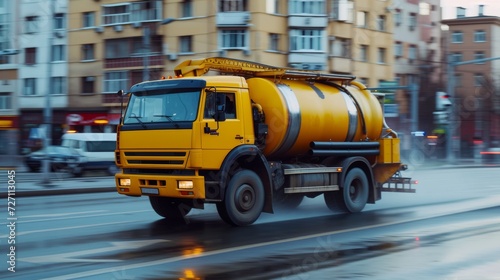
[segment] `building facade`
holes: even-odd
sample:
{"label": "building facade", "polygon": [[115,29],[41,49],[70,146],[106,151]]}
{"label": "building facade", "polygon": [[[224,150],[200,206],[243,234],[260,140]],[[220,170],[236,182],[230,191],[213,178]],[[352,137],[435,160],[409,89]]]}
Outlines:
{"label": "building facade", "polygon": [[0,0],[0,77],[1,82],[0,89],[0,157],[3,157],[15,154],[18,148],[17,140],[19,131],[19,120],[18,97],[16,93],[18,90],[18,69],[19,53],[17,36],[14,35],[17,28],[17,22],[13,19],[17,18],[17,7],[13,1],[4,0]]}
{"label": "building facade", "polygon": [[114,130],[120,115],[120,99],[115,93],[120,89],[126,89],[135,83],[173,74],[174,67],[183,60],[219,56],[253,61],[272,65],[355,75],[368,86],[377,88],[382,82],[394,80],[394,30],[392,1],[352,0],[263,0],[259,1],[241,0],[146,0],[134,1],[112,0],[26,0],[22,1],[9,1],[19,13],[19,27],[14,37],[18,40],[17,98],[19,123],[21,150],[29,146],[30,139],[39,136],[36,132],[46,121],[46,108],[50,108],[51,138],[56,145],[64,132],[70,130],[85,132],[109,132]]}
{"label": "building facade", "polygon": [[441,21],[450,28],[445,34],[446,41],[443,47],[447,52],[450,60],[456,62],[473,62],[454,67],[454,78],[453,99],[457,121],[457,128],[456,135],[461,141],[460,146],[462,150],[471,153],[475,145],[500,146],[500,81],[499,77],[500,69],[500,60],[482,61],[475,60],[487,58],[500,58],[500,18],[496,16],[489,16],[485,14],[484,6],[480,6],[477,16],[466,17],[464,8],[457,8],[457,18]]}

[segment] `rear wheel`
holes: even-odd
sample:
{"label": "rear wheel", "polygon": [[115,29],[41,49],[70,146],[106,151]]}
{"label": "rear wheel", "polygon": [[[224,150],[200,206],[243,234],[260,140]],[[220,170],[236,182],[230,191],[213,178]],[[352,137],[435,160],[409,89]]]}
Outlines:
{"label": "rear wheel", "polygon": [[169,198],[156,196],[149,196],[150,203],[155,212],[159,215],[169,220],[182,220],[189,213],[192,208],[190,204],[177,200]]}
{"label": "rear wheel", "polygon": [[264,205],[264,187],[262,181],[255,172],[248,170],[240,170],[230,180],[225,192],[224,201],[217,204],[217,210],[221,218],[227,223],[237,226],[242,226],[251,224],[257,220],[261,213]]}
{"label": "rear wheel", "polygon": [[364,171],[359,168],[350,169],[344,180],[343,186],[339,191],[333,192],[326,192],[324,195],[325,202],[330,210],[340,212],[348,212],[353,213],[362,211],[367,202],[369,193],[369,186],[367,177]]}

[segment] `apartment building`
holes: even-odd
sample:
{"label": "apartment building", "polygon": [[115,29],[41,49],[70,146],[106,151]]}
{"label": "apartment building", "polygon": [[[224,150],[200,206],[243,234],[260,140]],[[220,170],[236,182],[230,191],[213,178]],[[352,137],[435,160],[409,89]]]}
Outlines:
{"label": "apartment building", "polygon": [[[54,0],[50,1],[30,0],[28,1],[11,1],[19,6],[15,7],[19,12],[19,27],[16,34],[20,51],[19,57],[18,80],[18,97],[21,152],[27,152],[34,145],[40,145],[40,138],[48,137],[57,144],[64,129],[65,111],[68,105],[67,77],[68,69],[67,46],[67,0]],[[38,129],[49,124],[51,135],[43,135],[43,130]],[[52,108],[47,112],[44,108]]]}
{"label": "apartment building", "polygon": [[0,77],[1,82],[0,87],[0,156],[10,155],[18,149],[17,141],[19,125],[19,115],[17,97],[16,93],[18,84],[16,83],[18,75],[17,63],[19,58],[18,55],[19,51],[17,46],[18,42],[14,35],[16,28],[16,22],[12,19],[16,18],[17,11],[13,1],[4,0],[0,0]]}
{"label": "apartment building", "polygon": [[[474,145],[485,143],[490,146],[500,146],[500,81],[498,77],[500,72],[500,60],[491,60],[493,61],[469,63],[455,67],[454,88],[454,100],[458,122],[457,137],[462,140],[461,147],[464,151],[471,151]],[[446,40],[443,46],[453,62],[463,62],[486,58],[500,58],[500,18],[496,16],[488,16],[486,7],[479,6],[477,15],[465,17],[465,9],[457,7],[457,18],[441,21],[450,28],[444,35]]]}
{"label": "apartment building", "polygon": [[[381,82],[393,80],[393,16],[389,8],[392,1],[350,0],[271,0],[252,1],[246,0],[144,0],[134,1],[112,0],[41,0],[7,1],[18,13],[18,24],[14,38],[20,53],[7,59],[18,59],[17,68],[9,72],[16,90],[1,86],[0,101],[7,92],[17,92],[17,99],[10,97],[13,109],[7,113],[17,116],[20,135],[20,148],[24,148],[34,133],[45,121],[45,108],[51,108],[52,142],[57,143],[64,131],[106,132],[113,131],[120,115],[120,100],[115,93],[120,89],[126,89],[135,83],[173,74],[173,68],[183,60],[217,56],[236,58],[274,65],[339,73],[353,74],[369,86],[379,86]],[[0,17],[4,13],[0,5]]]}

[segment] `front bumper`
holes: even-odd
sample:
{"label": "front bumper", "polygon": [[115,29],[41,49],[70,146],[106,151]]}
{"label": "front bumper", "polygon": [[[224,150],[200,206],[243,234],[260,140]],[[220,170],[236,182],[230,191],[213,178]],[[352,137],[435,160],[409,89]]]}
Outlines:
{"label": "front bumper", "polygon": [[[119,173],[115,175],[115,182],[118,193],[125,195],[135,196],[148,195],[157,195],[163,197],[190,199],[205,199],[205,184],[203,176],[176,176],[154,175],[126,174]],[[179,181],[192,181],[194,187],[190,188],[179,188]],[[130,185],[120,185],[121,179],[126,179],[130,180]]]}

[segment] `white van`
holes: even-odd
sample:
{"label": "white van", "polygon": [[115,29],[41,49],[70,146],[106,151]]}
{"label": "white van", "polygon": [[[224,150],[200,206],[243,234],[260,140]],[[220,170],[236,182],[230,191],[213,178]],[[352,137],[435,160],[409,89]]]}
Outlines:
{"label": "white van", "polygon": [[110,175],[114,175],[118,170],[114,160],[114,152],[116,148],[116,133],[67,133],[62,136],[62,146],[72,148],[79,152],[83,157],[82,161],[77,168],[72,171],[75,176],[80,176],[86,170],[106,170]]}

